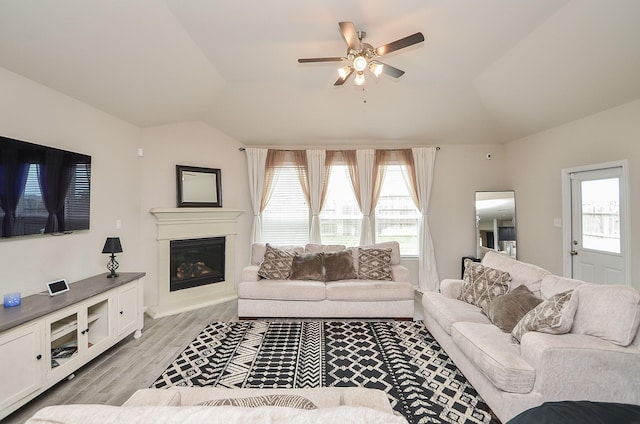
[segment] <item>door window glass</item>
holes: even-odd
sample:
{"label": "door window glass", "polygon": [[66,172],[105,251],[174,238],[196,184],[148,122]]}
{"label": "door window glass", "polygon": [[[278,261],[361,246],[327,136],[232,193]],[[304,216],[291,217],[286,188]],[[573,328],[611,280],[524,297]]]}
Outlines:
{"label": "door window glass", "polygon": [[582,244],[582,248],[615,253],[620,253],[620,213],[619,178],[604,179],[587,181],[581,181],[581,192]]}

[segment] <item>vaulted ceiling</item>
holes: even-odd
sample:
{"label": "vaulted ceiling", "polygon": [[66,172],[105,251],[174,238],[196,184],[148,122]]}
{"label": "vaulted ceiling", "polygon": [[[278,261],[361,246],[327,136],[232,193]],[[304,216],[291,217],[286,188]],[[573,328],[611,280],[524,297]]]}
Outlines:
{"label": "vaulted ceiling", "polygon": [[[249,0],[227,1],[197,0],[0,0],[0,66],[142,127],[200,119],[244,143],[258,145],[341,143],[409,141],[426,144],[505,142],[640,98],[640,2],[635,0],[353,0]],[[353,21],[358,30],[367,31],[366,41],[376,47],[419,31],[425,35],[426,42],[386,55],[383,61],[407,72],[400,79],[369,77],[365,88],[355,86],[352,79],[340,87],[334,87],[339,63],[297,64],[299,57],[345,56],[346,45],[338,29],[338,21]]]}

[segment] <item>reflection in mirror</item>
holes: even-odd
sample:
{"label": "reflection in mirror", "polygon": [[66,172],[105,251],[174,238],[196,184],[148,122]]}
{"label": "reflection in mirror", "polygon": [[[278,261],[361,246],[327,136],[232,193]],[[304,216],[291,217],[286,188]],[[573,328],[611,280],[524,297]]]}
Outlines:
{"label": "reflection in mirror", "polygon": [[487,249],[502,252],[514,258],[517,258],[516,251],[515,196],[514,191],[485,191],[476,193],[475,203],[476,213],[476,225],[477,257],[482,258]]}

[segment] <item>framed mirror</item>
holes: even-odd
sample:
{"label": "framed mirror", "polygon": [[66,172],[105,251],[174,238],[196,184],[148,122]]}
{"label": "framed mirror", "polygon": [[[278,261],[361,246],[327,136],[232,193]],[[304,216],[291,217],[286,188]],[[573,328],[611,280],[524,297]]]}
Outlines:
{"label": "framed mirror", "polygon": [[176,165],[177,183],[177,207],[222,207],[221,190],[221,173],[220,169],[206,168],[180,165]]}
{"label": "framed mirror", "polygon": [[517,234],[516,225],[515,202],[515,195],[514,191],[480,191],[475,193],[476,227],[477,257],[481,259],[488,249],[504,252],[515,259],[517,256],[516,242]]}

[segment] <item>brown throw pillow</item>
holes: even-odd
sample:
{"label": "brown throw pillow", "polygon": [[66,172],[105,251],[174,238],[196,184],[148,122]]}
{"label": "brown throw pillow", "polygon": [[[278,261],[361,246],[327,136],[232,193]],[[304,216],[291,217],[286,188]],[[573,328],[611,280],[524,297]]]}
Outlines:
{"label": "brown throw pillow", "polygon": [[258,273],[259,276],[265,279],[280,280],[285,280],[289,278],[294,255],[294,253],[287,251],[278,249],[266,244],[264,258],[259,268]]}
{"label": "brown throw pillow", "polygon": [[312,280],[323,281],[323,266],[322,253],[312,253],[300,254],[296,253],[293,259],[290,276],[289,277],[290,280]]}
{"label": "brown throw pillow", "polygon": [[507,293],[509,285],[510,277],[509,273],[492,268],[483,266],[482,264],[474,262],[466,258],[465,263],[464,281],[461,293],[459,299],[476,306],[482,308],[494,299]]}
{"label": "brown throw pillow", "polygon": [[318,409],[316,405],[308,399],[298,395],[276,394],[272,395],[269,395],[239,398],[219,399],[201,402],[196,405],[201,406],[235,406],[247,408],[269,406],[274,406],[309,410]]}
{"label": "brown throw pillow", "polygon": [[358,261],[359,265],[358,274],[358,279],[375,280],[392,280],[391,261],[392,248],[359,248]]}
{"label": "brown throw pillow", "polygon": [[349,279],[357,279],[358,276],[353,264],[353,257],[350,251],[346,250],[335,252],[328,252],[323,254],[323,258],[325,274],[325,281],[333,281]]}
{"label": "brown throw pillow", "polygon": [[522,285],[512,291],[491,301],[482,308],[482,312],[489,318],[492,323],[498,327],[504,332],[510,333],[525,314],[542,302],[542,299],[537,298],[526,286]]}

